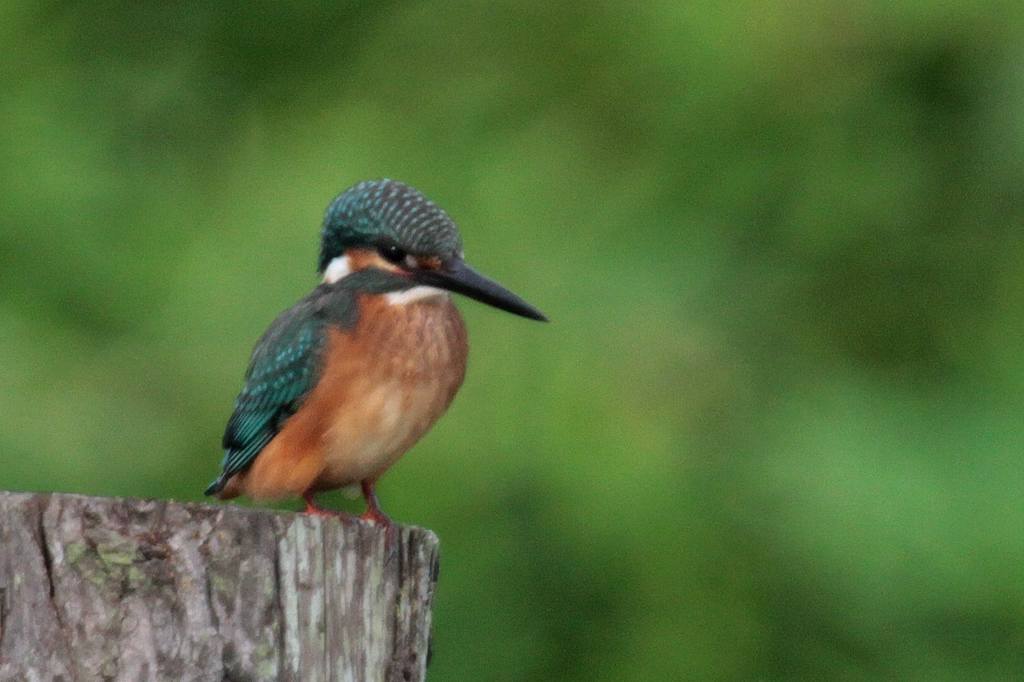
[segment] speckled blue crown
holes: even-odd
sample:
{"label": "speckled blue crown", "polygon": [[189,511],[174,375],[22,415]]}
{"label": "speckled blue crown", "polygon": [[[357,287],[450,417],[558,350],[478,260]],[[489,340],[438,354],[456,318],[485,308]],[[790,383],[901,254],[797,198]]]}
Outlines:
{"label": "speckled blue crown", "polygon": [[462,244],[458,229],[447,213],[414,188],[396,180],[383,179],[361,182],[338,195],[327,208],[321,235],[321,247],[318,268],[322,273],[332,259],[352,246],[373,246],[384,240],[392,240],[408,253],[449,257],[462,253]]}

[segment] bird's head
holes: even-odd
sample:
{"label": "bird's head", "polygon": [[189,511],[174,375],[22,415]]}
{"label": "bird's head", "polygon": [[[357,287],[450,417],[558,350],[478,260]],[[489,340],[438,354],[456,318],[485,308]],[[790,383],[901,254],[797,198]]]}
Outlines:
{"label": "bird's head", "polygon": [[392,273],[407,280],[412,285],[406,288],[410,297],[427,296],[445,291],[460,293],[490,305],[527,318],[547,321],[542,313],[513,293],[475,271],[464,261],[461,237],[455,224],[445,212],[413,188],[400,182],[385,179],[358,183],[336,197],[328,207],[324,220],[318,269],[326,283],[337,282],[351,273],[372,268]]}

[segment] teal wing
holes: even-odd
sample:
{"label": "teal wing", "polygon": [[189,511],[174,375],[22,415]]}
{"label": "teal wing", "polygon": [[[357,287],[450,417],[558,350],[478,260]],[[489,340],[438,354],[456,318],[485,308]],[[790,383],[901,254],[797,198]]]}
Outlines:
{"label": "teal wing", "polygon": [[320,358],[326,331],[317,298],[311,295],[283,313],[276,319],[254,348],[242,391],[237,398],[223,437],[224,456],[221,475],[204,491],[208,496],[220,492],[232,476],[248,467],[267,444],[271,441],[317,383],[320,373]]}

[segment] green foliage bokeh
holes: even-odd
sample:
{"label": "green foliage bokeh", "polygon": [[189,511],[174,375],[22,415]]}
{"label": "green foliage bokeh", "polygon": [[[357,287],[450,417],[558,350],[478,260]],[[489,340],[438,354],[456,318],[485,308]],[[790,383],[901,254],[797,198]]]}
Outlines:
{"label": "green foliage bokeh", "polygon": [[1024,675],[1024,522],[1021,412],[1024,405],[1024,7],[1018,3],[864,2],[685,3],[661,0],[647,3],[3,3],[0,15],[0,487],[198,500],[219,464],[218,441],[253,343],[272,318],[312,286],[320,216],[332,195],[360,179],[388,176],[411,183],[447,209],[461,226],[471,262],[549,313],[551,325],[532,324],[464,300],[472,344],[468,381],[446,418],[384,479],[379,491],[389,514],[436,530],[443,548],[431,675],[438,680],[804,679],[1007,679]]}

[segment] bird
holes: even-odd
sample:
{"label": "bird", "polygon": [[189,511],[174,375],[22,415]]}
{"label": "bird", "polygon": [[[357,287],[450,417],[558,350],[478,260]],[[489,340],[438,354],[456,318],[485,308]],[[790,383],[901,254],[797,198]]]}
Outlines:
{"label": "bird", "polygon": [[308,515],[345,515],[319,506],[314,495],[337,488],[360,489],[367,505],[362,520],[389,525],[376,494],[376,483],[432,426],[448,408],[464,380],[468,350],[466,326],[451,298],[454,292],[525,318],[547,322],[545,315],[514,293],[473,269],[465,260],[461,234],[451,216],[416,189],[395,179],[361,181],[336,196],[327,208],[322,224],[317,270],[320,281],[312,291],[278,316],[254,346],[245,376],[223,436],[221,472],[204,493],[225,500],[243,495],[259,502],[301,497]]}

